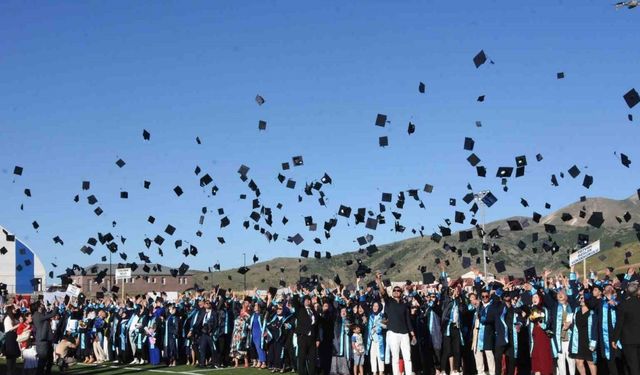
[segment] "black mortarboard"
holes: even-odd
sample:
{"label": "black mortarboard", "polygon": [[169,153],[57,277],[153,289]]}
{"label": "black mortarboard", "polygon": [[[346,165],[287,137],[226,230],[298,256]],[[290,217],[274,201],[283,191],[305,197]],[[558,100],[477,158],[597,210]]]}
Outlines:
{"label": "black mortarboard", "polygon": [[365,226],[367,226],[365,227],[372,230],[376,230],[378,224],[378,220],[377,220],[373,218],[367,218]]}
{"label": "black mortarboard", "polygon": [[559,72],[556,74],[557,78],[558,79],[563,79],[565,76],[564,72]]}
{"label": "black mortarboard", "polygon": [[260,95],[257,94],[255,98],[256,103],[260,106],[264,104],[265,103],[265,99]]}
{"label": "black mortarboard", "polygon": [[499,262],[495,262],[494,265],[497,273],[502,273],[506,271],[505,262],[503,261],[497,261]]}
{"label": "black mortarboard", "polygon": [[435,282],[435,276],[430,272],[423,272],[422,275],[423,284],[431,284]]}
{"label": "black mortarboard", "polygon": [[632,108],[640,102],[640,96],[636,90],[632,88],[632,89],[627,92],[623,97],[626,103],[629,107],[630,108]]}
{"label": "black mortarboard", "polygon": [[145,129],[143,129],[143,140],[149,141],[150,139],[151,134]]}
{"label": "black mortarboard", "polygon": [[455,206],[456,204],[456,199],[454,198],[450,198],[449,201],[449,205],[451,206]]}
{"label": "black mortarboard", "polygon": [[[475,198],[474,194],[470,192],[471,193],[467,193],[463,198],[463,201],[467,204],[471,203]],[[455,201],[454,199],[454,203],[455,205]]]}
{"label": "black mortarboard", "polygon": [[125,160],[119,159],[116,161],[116,165],[120,168],[124,167],[126,164]]}
{"label": "black mortarboard", "polygon": [[485,177],[486,175],[486,168],[483,166],[478,166],[476,167],[477,175],[480,177]]}
{"label": "black mortarboard", "polygon": [[472,153],[467,159],[467,160],[471,165],[475,167],[481,160],[476,154]]}
{"label": "black mortarboard", "polygon": [[561,218],[562,221],[565,222],[573,219],[572,215],[568,213],[562,213]]}
{"label": "black mortarboard", "polygon": [[379,137],[379,145],[380,147],[384,147],[388,146],[388,137],[386,136],[381,136],[383,137]]}
{"label": "black mortarboard", "polygon": [[629,168],[631,161],[626,154],[622,153],[620,155],[621,159],[621,163],[626,167]]}
{"label": "black mortarboard", "polygon": [[524,241],[520,240],[517,244],[517,245],[520,250],[524,250],[526,247],[526,243]]}
{"label": "black mortarboard", "polygon": [[465,217],[464,213],[457,211],[455,213],[455,222],[460,224],[464,223]]}
{"label": "black mortarboard", "polygon": [[587,223],[599,229],[604,222],[605,221],[602,212],[593,212],[591,216],[588,220]]}
{"label": "black mortarboard", "polygon": [[384,127],[386,124],[387,120],[387,116],[383,114],[377,114],[376,120],[375,123],[376,126]]}
{"label": "black mortarboard", "polygon": [[426,86],[425,85],[423,82],[419,82],[419,86],[418,89],[420,93],[425,93]]}
{"label": "black mortarboard", "polygon": [[550,209],[551,207],[551,206],[548,202],[546,203],[545,204],[545,209]]}
{"label": "black mortarboard", "polygon": [[474,56],[473,61],[476,68],[478,68],[486,62],[487,58],[485,52],[482,50]]}
{"label": "black mortarboard", "polygon": [[301,252],[300,256],[304,258],[308,258],[309,254],[309,251],[304,249],[302,249]]}
{"label": "black mortarboard", "polygon": [[146,180],[143,183],[145,189],[149,189],[150,187],[151,182]]}
{"label": "black mortarboard", "polygon": [[292,159],[294,168],[295,167],[298,166],[302,166],[304,164],[302,156],[294,156]]}
{"label": "black mortarboard", "polygon": [[13,174],[16,175],[21,176],[23,172],[23,167],[17,166],[16,166],[14,168]]}
{"label": "black mortarboard", "polygon": [[113,285],[110,290],[113,293],[118,293],[119,291],[119,287],[115,285]]}
{"label": "black mortarboard", "polygon": [[167,225],[167,227],[165,229],[165,233],[170,234],[168,235],[173,235],[175,232],[176,228],[171,225]]}
{"label": "black mortarboard", "polygon": [[228,217],[226,216],[220,220],[220,227],[223,228],[229,225],[230,223],[230,221]]}
{"label": "black mortarboard", "polygon": [[496,174],[496,177],[511,177],[513,170],[513,168],[511,167],[499,167]]}
{"label": "black mortarboard", "polygon": [[580,169],[575,165],[573,165],[568,171],[568,172],[572,178],[576,178],[580,173]]}
{"label": "black mortarboard", "polygon": [[532,268],[525,269],[524,272],[524,276],[526,280],[536,279],[537,275],[535,267],[530,267]]}
{"label": "black mortarboard", "polygon": [[345,261],[347,262],[345,262],[347,266],[349,266],[353,264],[353,260],[349,259],[347,260]]}
{"label": "black mortarboard", "polygon": [[584,187],[588,189],[593,183],[593,177],[589,175],[585,174],[584,179],[582,184]]}
{"label": "black mortarboard", "polygon": [[259,125],[258,123],[259,127],[258,125],[259,130],[266,130],[267,123],[265,122],[267,121],[259,120]]}
{"label": "black mortarboard", "polygon": [[412,134],[415,133],[416,125],[410,122],[409,122],[407,131],[410,136]]}
{"label": "black mortarboard", "polygon": [[347,217],[347,219],[350,215],[352,210],[351,208],[347,206],[341,205],[339,208],[338,215],[340,216]]}
{"label": "black mortarboard", "polygon": [[472,151],[475,143],[473,139],[468,137],[465,137],[464,144],[464,150]]}
{"label": "black mortarboard", "polygon": [[189,269],[189,266],[187,264],[183,263],[181,263],[183,264],[179,267],[178,272],[180,276],[184,275]]}
{"label": "black mortarboard", "polygon": [[[432,192],[434,187],[432,186],[434,185],[426,184],[425,185],[423,190],[427,193],[431,193]],[[639,192],[638,194],[640,198],[640,188],[639,190]]]}
{"label": "black mortarboard", "polygon": [[98,216],[100,216],[103,212],[103,210],[99,207],[97,207],[94,211],[94,213]]}
{"label": "black mortarboard", "polygon": [[545,232],[548,233],[553,234],[557,232],[556,227],[555,225],[549,224],[544,224]]}
{"label": "black mortarboard", "polygon": [[481,200],[487,207],[490,207],[497,202],[498,199],[490,192],[487,192]]}
{"label": "black mortarboard", "polygon": [[183,191],[181,187],[180,186],[176,186],[173,190],[178,197],[182,195],[183,193]]}
{"label": "black mortarboard", "polygon": [[240,267],[237,271],[238,273],[243,275],[247,273],[250,269],[248,267],[244,266]]}
{"label": "black mortarboard", "polygon": [[507,222],[511,231],[519,231],[523,229],[522,225],[521,224],[518,220],[508,220]]}
{"label": "black mortarboard", "polygon": [[485,99],[485,95],[480,95],[479,97],[478,95],[477,101],[479,102],[483,102]]}
{"label": "black mortarboard", "polygon": [[624,215],[623,217],[625,221],[625,222],[629,222],[630,221],[632,217],[630,213],[627,211]]}
{"label": "black mortarboard", "polygon": [[202,187],[206,186],[212,182],[213,181],[212,177],[208,174],[204,174],[200,179],[200,186]]}
{"label": "black mortarboard", "polygon": [[467,257],[463,257],[462,260],[462,267],[465,269],[470,267],[471,265],[471,258]]}

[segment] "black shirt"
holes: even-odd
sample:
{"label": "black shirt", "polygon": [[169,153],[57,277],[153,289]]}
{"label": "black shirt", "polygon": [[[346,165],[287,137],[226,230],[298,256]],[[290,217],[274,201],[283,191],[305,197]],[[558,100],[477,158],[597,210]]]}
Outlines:
{"label": "black shirt", "polygon": [[387,329],[392,332],[400,334],[406,334],[413,330],[409,314],[409,309],[406,303],[402,302],[398,302],[393,298],[385,296],[385,311],[388,318]]}

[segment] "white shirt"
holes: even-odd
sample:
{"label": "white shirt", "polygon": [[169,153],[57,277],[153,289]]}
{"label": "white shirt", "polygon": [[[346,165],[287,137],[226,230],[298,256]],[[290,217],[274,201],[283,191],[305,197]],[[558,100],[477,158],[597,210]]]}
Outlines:
{"label": "white shirt", "polygon": [[6,316],[4,320],[4,332],[6,333],[13,330],[17,328],[18,325],[13,326],[13,322],[10,317]]}

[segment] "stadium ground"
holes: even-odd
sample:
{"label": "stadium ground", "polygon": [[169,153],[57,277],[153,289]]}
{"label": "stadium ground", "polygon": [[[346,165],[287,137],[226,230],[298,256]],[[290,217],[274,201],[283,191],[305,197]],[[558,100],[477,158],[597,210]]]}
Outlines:
{"label": "stadium ground", "polygon": [[[125,365],[119,366],[114,364],[106,363],[101,365],[90,365],[78,364],[62,373],[58,371],[57,365],[53,367],[52,374],[65,374],[76,375],[85,374],[108,375],[118,375],[143,373],[160,375],[165,374],[200,375],[214,374],[223,375],[264,375],[271,374],[271,371],[251,368],[233,368],[217,369],[209,368],[203,369],[191,366],[182,365],[174,367],[158,366],[129,366]],[[0,358],[0,374],[6,374],[6,362],[4,358]],[[20,362],[17,367],[18,374],[22,374],[22,365]]]}

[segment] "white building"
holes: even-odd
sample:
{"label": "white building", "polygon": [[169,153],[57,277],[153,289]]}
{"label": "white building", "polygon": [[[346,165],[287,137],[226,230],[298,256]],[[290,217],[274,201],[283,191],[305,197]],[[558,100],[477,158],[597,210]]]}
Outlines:
{"label": "white building", "polygon": [[46,282],[46,272],[42,263],[36,254],[24,243],[7,230],[0,226],[0,283],[5,284],[9,293],[22,294],[30,294],[35,291],[44,291]]}

